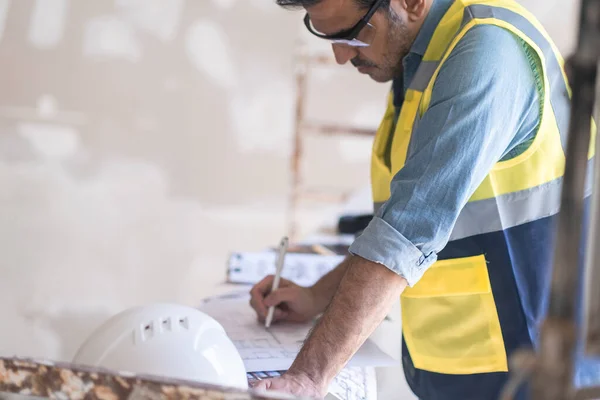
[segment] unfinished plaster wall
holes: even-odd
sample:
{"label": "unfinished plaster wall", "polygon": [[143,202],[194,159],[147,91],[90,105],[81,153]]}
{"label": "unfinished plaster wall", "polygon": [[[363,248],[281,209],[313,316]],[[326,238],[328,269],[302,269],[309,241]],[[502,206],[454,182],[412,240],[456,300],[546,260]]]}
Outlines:
{"label": "unfinished plaster wall", "polygon": [[[68,359],[86,334],[101,320],[127,306],[152,301],[176,301],[194,305],[224,279],[226,255],[232,250],[256,250],[274,244],[284,234],[295,97],[293,54],[300,23],[299,15],[279,9],[268,1],[98,0],[1,0],[0,5],[0,264],[0,314],[9,328],[0,330],[0,352]],[[306,146],[314,161],[328,172],[318,176],[341,187],[358,188],[367,184],[369,141],[328,141],[326,153],[313,142]],[[374,125],[380,111],[371,105],[371,122],[359,102],[351,100],[331,108],[332,112],[342,111]],[[309,227],[321,221],[313,206],[303,214]],[[355,86],[366,94],[374,85],[364,79]],[[316,72],[315,78],[327,81],[331,75]],[[372,95],[375,104],[383,103],[378,95]]]}
{"label": "unfinished plaster wall", "polygon": [[[301,26],[301,14],[278,9],[271,0],[0,0],[0,273],[0,318],[0,353],[69,359],[83,338],[104,318],[128,306],[153,301],[175,301],[193,305],[224,279],[224,262],[230,250],[257,250],[276,243],[285,231],[285,212],[289,187],[289,160],[293,135],[295,89],[293,55],[297,37],[307,38]],[[374,127],[383,110],[387,85],[377,85],[347,67],[316,69],[311,78],[308,113],[313,120],[353,123],[363,127]],[[370,139],[312,138],[307,142],[306,179],[321,185],[360,190],[368,185]],[[572,49],[575,14],[574,2],[529,0],[565,53]],[[336,206],[311,204],[302,209],[304,233],[315,229],[321,220],[340,210]]]}

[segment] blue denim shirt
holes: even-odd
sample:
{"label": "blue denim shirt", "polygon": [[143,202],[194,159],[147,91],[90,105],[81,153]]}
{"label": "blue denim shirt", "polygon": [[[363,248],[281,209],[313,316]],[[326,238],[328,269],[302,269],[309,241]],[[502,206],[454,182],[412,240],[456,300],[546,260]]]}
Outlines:
{"label": "blue denim shirt", "polygon": [[[445,247],[461,209],[498,160],[518,154],[535,135],[540,120],[541,94],[537,60],[520,39],[505,29],[490,25],[479,25],[469,30],[444,63],[433,88],[430,106],[413,134],[405,165],[394,177],[391,184],[391,197],[378,211],[368,226],[349,248],[351,253],[384,265],[405,278],[410,286],[416,284],[430,265],[436,261],[436,254]],[[451,4],[452,0],[435,0],[408,54],[403,60],[404,72],[402,77],[394,82],[395,104],[399,104],[420,63],[437,25]]]}
{"label": "blue denim shirt", "polygon": [[[540,120],[540,109],[543,98],[541,75],[539,60],[523,41],[502,28],[489,25],[480,25],[471,29],[458,44],[442,67],[432,93],[431,104],[413,135],[405,166],[393,179],[390,199],[382,206],[369,225],[350,247],[351,253],[384,265],[406,279],[412,287],[436,259],[436,253],[444,248],[459,213],[472,194],[496,162],[514,157],[526,149],[535,136]],[[415,73],[436,27],[453,0],[435,0],[429,13],[409,53],[403,60],[404,75],[394,81],[395,103],[400,108],[404,93]],[[581,342],[577,349],[574,381],[576,388],[600,384],[600,358],[584,356]]]}

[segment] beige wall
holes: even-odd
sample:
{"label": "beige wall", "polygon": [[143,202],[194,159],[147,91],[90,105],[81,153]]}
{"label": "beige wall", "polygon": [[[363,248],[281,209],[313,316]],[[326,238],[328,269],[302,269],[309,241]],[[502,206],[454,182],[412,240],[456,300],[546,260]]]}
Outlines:
{"label": "beige wall", "polygon": [[[223,280],[227,253],[233,250],[253,250],[277,243],[285,228],[295,98],[293,52],[300,23],[299,14],[287,12],[266,1],[100,0],[0,0],[0,236],[0,264],[3,274],[0,284],[0,314],[9,328],[0,330],[0,352],[68,359],[85,334],[102,318],[131,305],[160,299],[195,304]],[[308,103],[308,116],[321,120],[350,119],[363,125],[376,125],[385,88],[345,72],[345,80],[332,80],[334,71],[318,68],[310,82],[312,100],[319,84],[325,85],[331,95]],[[369,140],[309,139],[306,144],[306,174],[316,184],[358,189],[368,183]],[[321,210],[314,204],[303,208],[305,231],[313,229],[332,207]],[[351,84],[358,96],[340,99],[332,94]]]}
{"label": "beige wall", "polygon": [[[293,50],[302,28],[299,14],[278,9],[271,0],[0,0],[0,285],[0,353],[69,359],[80,342],[101,319],[130,305],[159,300],[177,301],[193,305],[223,280],[225,260],[229,251],[259,249],[277,242],[284,232],[295,100]],[[317,68],[310,82],[309,118],[374,127],[382,111],[387,86],[375,84],[348,68]],[[369,139],[313,138],[307,140],[306,179],[318,185],[360,190],[368,185]],[[543,19],[563,51],[572,48],[574,10],[567,1],[530,1],[533,10]],[[331,221],[339,207],[313,204],[303,207],[303,232],[314,230],[321,221]]]}

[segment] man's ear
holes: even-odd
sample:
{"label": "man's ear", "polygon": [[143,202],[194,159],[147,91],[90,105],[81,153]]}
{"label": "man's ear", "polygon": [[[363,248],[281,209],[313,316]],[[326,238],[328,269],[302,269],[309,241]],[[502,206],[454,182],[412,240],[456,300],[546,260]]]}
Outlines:
{"label": "man's ear", "polygon": [[424,16],[428,8],[428,3],[432,0],[391,0],[392,7],[399,7],[404,10],[409,22],[413,22],[421,20]]}

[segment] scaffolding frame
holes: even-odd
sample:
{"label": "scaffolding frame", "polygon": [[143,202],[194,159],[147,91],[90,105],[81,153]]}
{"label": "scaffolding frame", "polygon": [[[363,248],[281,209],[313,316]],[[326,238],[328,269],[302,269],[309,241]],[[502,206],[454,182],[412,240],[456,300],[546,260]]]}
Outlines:
{"label": "scaffolding frame", "polygon": [[305,155],[304,140],[308,134],[319,136],[345,136],[374,137],[376,130],[362,128],[350,125],[325,123],[309,121],[306,112],[306,108],[308,97],[308,84],[311,70],[320,67],[333,66],[337,64],[333,57],[320,54],[311,54],[305,42],[299,41],[296,46],[297,48],[294,65],[295,69],[294,74],[296,90],[294,131],[290,164],[291,182],[287,214],[287,226],[289,236],[292,241],[298,239],[298,209],[301,201],[308,200],[338,204],[347,200],[349,193],[342,191],[326,190],[322,188],[312,187],[305,184],[302,174],[302,166]]}

